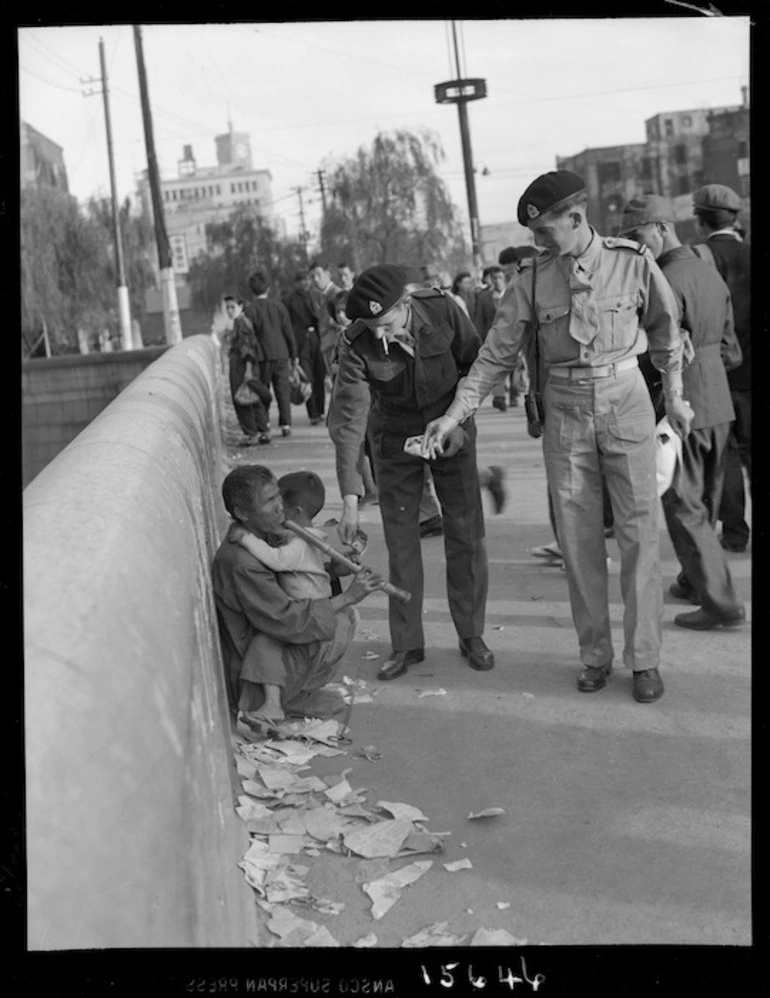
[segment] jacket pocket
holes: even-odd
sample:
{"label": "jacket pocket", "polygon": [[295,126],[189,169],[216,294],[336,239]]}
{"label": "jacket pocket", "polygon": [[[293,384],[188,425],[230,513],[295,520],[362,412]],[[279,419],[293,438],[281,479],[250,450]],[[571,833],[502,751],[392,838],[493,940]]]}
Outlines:
{"label": "jacket pocket", "polygon": [[638,328],[638,312],[641,302],[641,293],[637,291],[632,293],[620,294],[600,300],[597,304],[600,315],[600,320],[603,332],[610,337],[610,345],[612,350],[617,350],[629,347],[633,344]]}

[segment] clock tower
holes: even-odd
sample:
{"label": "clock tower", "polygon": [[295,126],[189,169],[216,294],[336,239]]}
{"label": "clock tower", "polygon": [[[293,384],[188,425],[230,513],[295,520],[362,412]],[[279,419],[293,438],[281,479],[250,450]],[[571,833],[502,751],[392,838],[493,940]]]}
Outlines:
{"label": "clock tower", "polygon": [[250,136],[246,133],[238,133],[233,130],[232,122],[228,122],[228,132],[215,138],[217,153],[217,162],[220,167],[239,168],[248,171],[252,171],[252,158],[250,144]]}

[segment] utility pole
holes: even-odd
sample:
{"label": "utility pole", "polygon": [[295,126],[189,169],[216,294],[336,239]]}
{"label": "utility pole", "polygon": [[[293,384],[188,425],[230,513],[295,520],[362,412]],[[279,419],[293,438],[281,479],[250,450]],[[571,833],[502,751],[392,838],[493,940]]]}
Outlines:
{"label": "utility pole", "polygon": [[320,167],[317,171],[322,202],[323,215],[325,216],[326,212],[326,201],[324,181],[324,172]]}
{"label": "utility pole", "polygon": [[165,336],[167,342],[173,344],[181,342],[182,334],[177,302],[176,289],[169,240],[166,228],[162,202],[160,194],[160,182],[155,147],[140,26],[133,25],[146,149],[148,162],[148,180],[150,189],[159,262]]}
{"label": "utility pole", "polygon": [[305,222],[303,198],[303,192],[304,188],[301,185],[295,188],[298,196],[300,217],[300,240],[302,247],[305,264],[308,262],[307,247],[307,232],[305,226]]}
{"label": "utility pole", "polygon": [[459,52],[457,39],[456,22],[451,20],[457,79],[438,84],[434,88],[435,99],[437,103],[457,103],[458,111],[471,232],[471,237],[474,267],[480,271],[482,264],[480,241],[480,228],[467,108],[467,102],[487,97],[486,80],[479,78],[461,78]]}
{"label": "utility pole", "polygon": [[112,204],[113,232],[118,275],[118,302],[120,319],[122,348],[126,350],[132,348],[131,318],[129,296],[126,280],[116,183],[107,73],[104,42],[100,37],[99,46],[106,129]]}
{"label": "utility pole", "polygon": [[118,305],[121,334],[121,348],[126,351],[132,348],[131,318],[129,297],[126,279],[115,174],[108,82],[103,38],[99,38],[99,47],[101,76],[97,78],[81,79],[80,83],[89,87],[97,83],[99,88],[84,92],[84,96],[92,96],[100,92],[103,96],[110,181],[113,236],[117,274]]}

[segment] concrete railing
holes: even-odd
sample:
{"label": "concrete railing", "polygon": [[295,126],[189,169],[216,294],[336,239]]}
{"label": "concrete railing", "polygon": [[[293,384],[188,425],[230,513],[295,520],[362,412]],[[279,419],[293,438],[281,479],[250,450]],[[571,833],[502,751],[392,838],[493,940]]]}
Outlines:
{"label": "concrete railing", "polygon": [[253,896],[236,865],[248,845],[245,830],[233,810],[234,777],[226,697],[208,569],[226,518],[219,494],[222,476],[216,344],[205,336],[194,336],[167,352],[138,377],[36,477],[24,493],[25,683],[29,949],[243,946],[257,942]]}

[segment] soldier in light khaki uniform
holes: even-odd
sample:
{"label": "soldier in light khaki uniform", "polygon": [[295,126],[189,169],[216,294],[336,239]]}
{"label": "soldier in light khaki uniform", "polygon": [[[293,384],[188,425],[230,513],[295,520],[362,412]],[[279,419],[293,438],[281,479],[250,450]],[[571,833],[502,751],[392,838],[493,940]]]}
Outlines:
{"label": "soldier in light khaki uniform", "polygon": [[[569,586],[571,604],[583,667],[577,689],[589,693],[604,688],[613,663],[602,496],[603,478],[610,493],[621,560],[621,588],[624,601],[624,662],[634,673],[633,695],[638,702],[653,702],[664,693],[658,669],[661,640],[662,592],[658,550],[658,504],[655,461],[655,418],[637,357],[649,348],[652,363],[661,371],[667,412],[673,428],[685,438],[694,414],[682,397],[682,341],[677,322],[677,306],[668,284],[647,248],[626,239],[603,238],[587,223],[585,182],[570,171],[556,171],[537,178],[524,193],[518,205],[519,223],[529,225],[542,252],[511,279],[498,308],[497,316],[473,366],[444,416],[431,422],[425,432],[425,453],[440,453],[448,434],[467,418],[515,365],[534,311],[538,319],[540,351],[546,368],[544,457]],[[536,271],[535,303],[531,292]]]}

